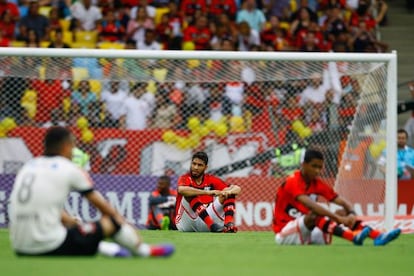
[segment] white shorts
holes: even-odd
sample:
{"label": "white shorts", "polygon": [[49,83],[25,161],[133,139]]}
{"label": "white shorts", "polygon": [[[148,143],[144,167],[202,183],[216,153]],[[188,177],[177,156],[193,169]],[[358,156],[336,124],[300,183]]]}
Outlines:
{"label": "white shorts", "polygon": [[305,226],[304,221],[304,215],[298,218],[287,223],[284,228],[280,232],[276,234],[275,239],[276,243],[280,245],[299,245],[312,244],[325,245],[331,243],[332,235],[324,233],[320,229],[316,227],[312,230],[310,230]]}
{"label": "white shorts", "polygon": [[[188,201],[182,198],[176,217],[176,226],[179,231],[188,232],[210,232],[210,230],[202,219],[192,210]],[[224,224],[224,216],[223,205],[220,203],[218,198],[215,198],[213,202],[206,208],[207,212],[216,224],[223,226]]]}

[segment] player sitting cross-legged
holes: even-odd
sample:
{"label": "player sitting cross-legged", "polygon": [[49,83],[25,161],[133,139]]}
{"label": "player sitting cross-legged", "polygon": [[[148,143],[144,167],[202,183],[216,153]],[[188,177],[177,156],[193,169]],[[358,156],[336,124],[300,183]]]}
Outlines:
{"label": "player sitting cross-legged", "polygon": [[[332,235],[338,236],[352,242],[356,245],[362,245],[365,238],[369,237],[373,239],[374,245],[378,246],[385,245],[399,236],[402,230],[398,229],[394,229],[388,232],[384,233],[364,225],[364,223],[356,218],[355,213],[350,203],[338,194],[318,177],[323,165],[323,156],[321,152],[316,150],[307,150],[300,170],[295,171],[292,175],[288,176],[283,184],[278,188],[274,210],[273,229],[276,234],[275,238],[276,244],[287,245],[322,244],[330,244]],[[345,214],[334,213],[315,202],[318,196],[322,196],[327,200],[343,207]]]}
{"label": "player sitting cross-legged", "polygon": [[[108,203],[98,191],[94,190],[89,174],[70,161],[74,144],[74,137],[68,129],[61,127],[52,127],[47,130],[44,140],[44,155],[27,162],[17,174],[10,199],[10,236],[13,249],[17,255],[32,256],[49,256],[53,255],[68,256],[84,256],[96,254],[101,241],[107,237],[111,238],[119,245],[129,250],[131,254],[142,257],[157,256],[170,256],[174,251],[174,247],[168,244],[162,245],[151,245],[144,243],[134,227],[127,223],[125,219]],[[69,216],[63,209],[64,204],[68,195],[72,190],[79,192],[94,206],[102,213],[102,218],[95,222],[78,224],[77,220]]]}
{"label": "player sitting cross-legged", "polygon": [[152,192],[149,198],[149,207],[147,223],[147,228],[151,230],[174,230],[176,229],[174,221],[175,217],[175,209],[177,192],[173,189],[170,188],[171,183],[170,176],[164,175],[158,178],[157,185],[156,189]]}
{"label": "player sitting cross-legged", "polygon": [[219,178],[209,174],[205,174],[208,163],[208,155],[204,152],[197,152],[192,156],[190,172],[181,176],[178,181],[178,189],[176,219],[176,226],[179,231],[188,232],[218,232],[233,233],[237,232],[237,228],[234,223],[235,202],[237,194],[240,194],[241,188],[236,185],[228,185]]}

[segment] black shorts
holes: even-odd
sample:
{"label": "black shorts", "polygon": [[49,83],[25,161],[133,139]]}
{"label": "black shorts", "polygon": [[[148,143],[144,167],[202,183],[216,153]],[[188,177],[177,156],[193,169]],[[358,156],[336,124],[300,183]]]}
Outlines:
{"label": "black shorts", "polygon": [[45,253],[33,254],[28,254],[24,253],[16,252],[18,256],[92,256],[96,254],[98,249],[99,242],[104,239],[102,227],[99,221],[98,222],[88,223],[83,224],[79,226],[68,229],[66,238],[62,244],[58,248],[51,251]]}

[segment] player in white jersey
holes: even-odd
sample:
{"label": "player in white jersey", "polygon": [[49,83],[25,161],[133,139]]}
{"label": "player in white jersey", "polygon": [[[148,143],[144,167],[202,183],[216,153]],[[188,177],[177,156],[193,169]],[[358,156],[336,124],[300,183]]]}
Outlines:
{"label": "player in white jersey", "polygon": [[[111,237],[115,242],[129,250],[133,255],[145,257],[150,256],[170,256],[174,251],[174,247],[168,244],[162,245],[149,245],[143,242],[136,229],[129,224],[103,197],[98,191],[94,190],[92,181],[87,173],[70,161],[74,144],[74,137],[68,129],[61,127],[53,127],[47,130],[44,141],[45,150],[43,156],[34,159],[25,164],[18,174],[15,181],[10,199],[10,236],[13,249],[19,255],[67,255],[92,255],[96,254],[99,242],[107,237]],[[102,218],[97,222],[78,224],[77,220],[66,213],[63,208],[70,191],[78,191],[94,206],[102,213]]]}

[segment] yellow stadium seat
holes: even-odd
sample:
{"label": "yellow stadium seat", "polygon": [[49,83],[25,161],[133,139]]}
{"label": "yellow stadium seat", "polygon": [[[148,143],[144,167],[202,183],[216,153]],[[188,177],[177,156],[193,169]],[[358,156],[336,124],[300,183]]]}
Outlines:
{"label": "yellow stadium seat", "polygon": [[125,49],[125,45],[124,43],[112,42],[102,42],[98,44],[98,48],[101,49]]}
{"label": "yellow stadium seat", "polygon": [[95,43],[87,42],[73,42],[70,44],[72,48],[81,48],[92,49],[96,48],[96,44]]}
{"label": "yellow stadium seat", "polygon": [[165,7],[166,8],[156,8],[156,10],[154,18],[154,22],[156,25],[160,23],[161,21],[161,19],[162,15],[169,12],[169,8]]}
{"label": "yellow stadium seat", "polygon": [[46,71],[46,67],[44,66],[40,66],[38,67],[39,73],[39,77],[42,81],[43,80],[45,79]]}
{"label": "yellow stadium seat", "polygon": [[73,36],[72,32],[68,31],[63,31],[63,42],[69,44],[71,44],[73,41]]}
{"label": "yellow stadium seat", "polygon": [[63,31],[68,31],[70,27],[71,22],[70,20],[60,19],[59,22],[61,27]]}
{"label": "yellow stadium seat", "polygon": [[76,42],[85,42],[92,43],[96,44],[98,35],[98,32],[96,31],[79,31],[75,32],[75,38]]}
{"label": "yellow stadium seat", "polygon": [[89,77],[89,73],[87,68],[79,67],[73,67],[72,70],[73,79],[76,81],[81,80],[88,79]]}
{"label": "yellow stadium seat", "polygon": [[22,41],[11,41],[10,43],[10,47],[24,47],[26,46],[26,42]]}
{"label": "yellow stadium seat", "polygon": [[159,69],[154,69],[153,72],[154,79],[158,81],[159,82],[164,82],[166,78],[168,71],[167,69],[163,68]]}
{"label": "yellow stadium seat", "polygon": [[91,92],[95,93],[98,98],[100,98],[101,91],[102,89],[102,85],[101,81],[93,79],[89,80],[91,91]]}
{"label": "yellow stadium seat", "polygon": [[40,42],[40,47],[43,48],[48,48],[50,44],[50,42],[48,41],[44,41]]}
{"label": "yellow stadium seat", "polygon": [[50,10],[53,8],[50,6],[41,6],[38,11],[39,14],[44,16],[48,18],[49,18],[50,12]]}

